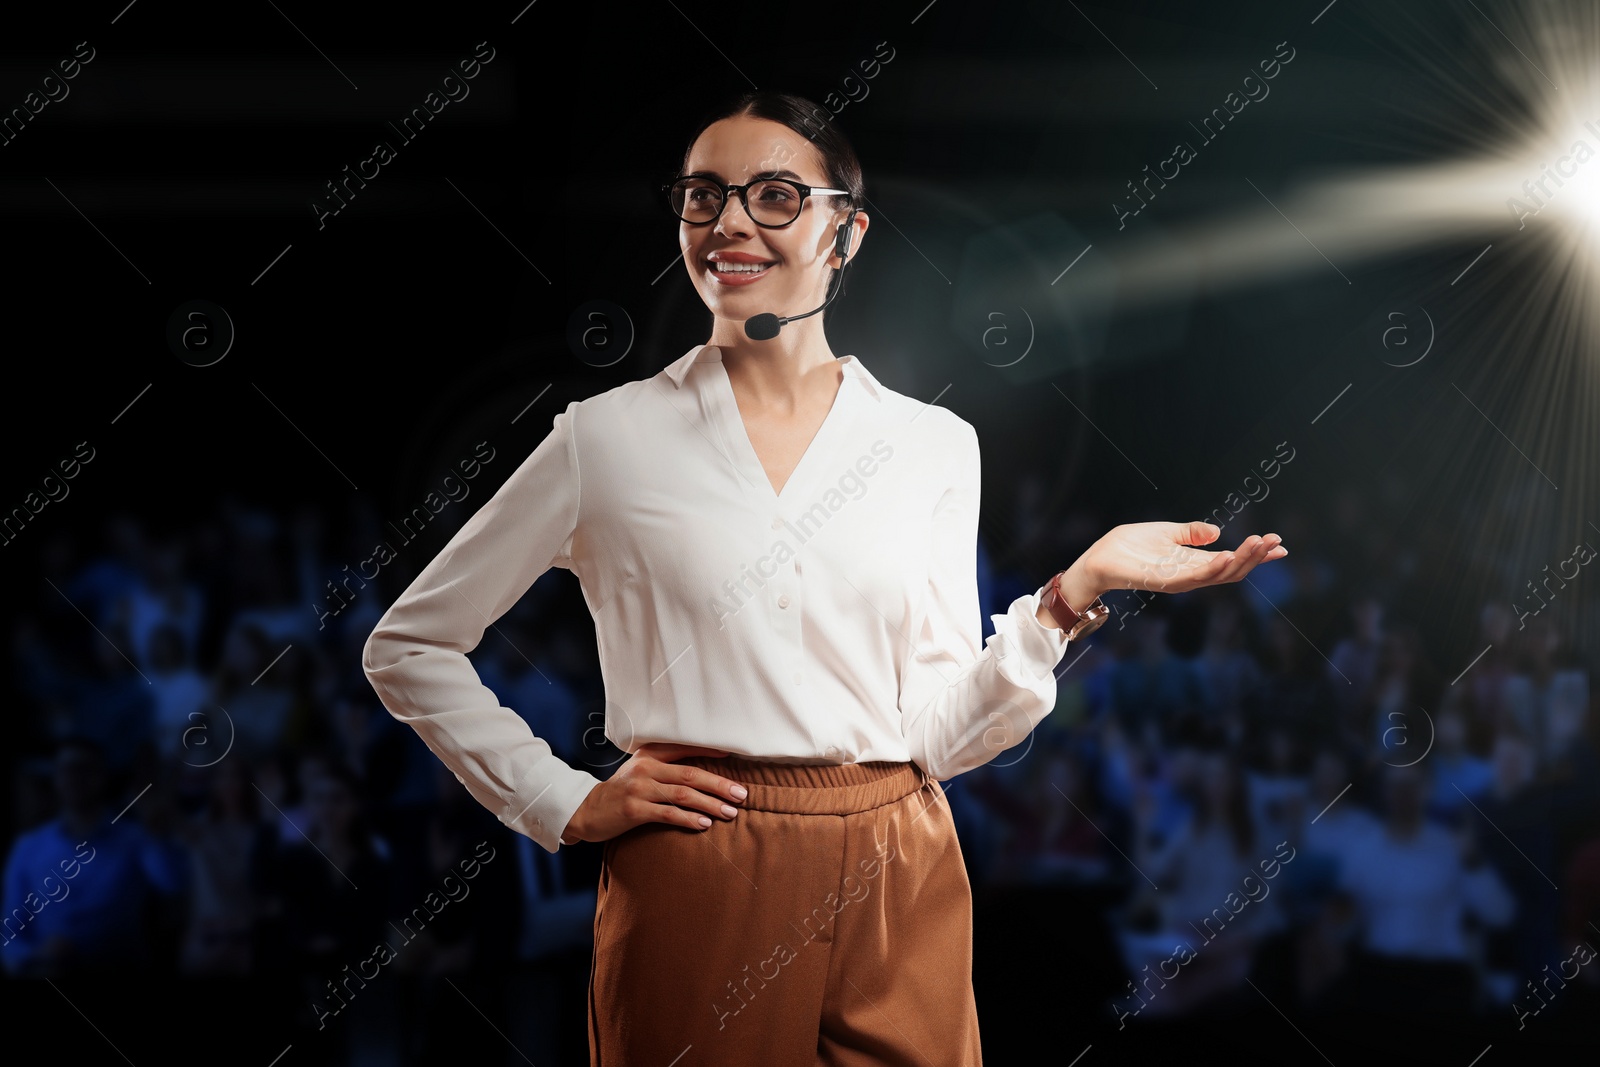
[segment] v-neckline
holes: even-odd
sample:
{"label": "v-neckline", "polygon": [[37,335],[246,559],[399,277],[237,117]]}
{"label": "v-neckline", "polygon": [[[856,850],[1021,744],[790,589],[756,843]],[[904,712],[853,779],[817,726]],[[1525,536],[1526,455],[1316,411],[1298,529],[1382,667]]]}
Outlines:
{"label": "v-neckline", "polygon": [[[808,476],[818,460],[816,456],[829,450],[845,421],[844,410],[848,403],[849,373],[842,368],[837,391],[827,414],[786,479],[781,490],[775,489],[752,442],[720,353],[715,362],[717,369],[715,376],[723,415],[725,435],[730,439],[746,481],[754,482],[760,486],[769,502],[782,505],[791,495],[791,490]],[[842,364],[853,356],[835,357],[835,364]]]}

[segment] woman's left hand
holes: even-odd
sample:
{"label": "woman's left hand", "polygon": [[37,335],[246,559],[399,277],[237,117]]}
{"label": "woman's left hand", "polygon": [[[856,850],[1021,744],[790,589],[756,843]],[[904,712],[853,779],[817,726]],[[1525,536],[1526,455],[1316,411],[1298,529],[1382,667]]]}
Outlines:
{"label": "woman's left hand", "polygon": [[1175,593],[1241,580],[1258,564],[1288,555],[1277,534],[1248,536],[1235,551],[1210,552],[1193,546],[1209,544],[1220,538],[1221,528],[1206,522],[1175,523],[1159,521],[1119,525],[1110,530],[1084,553],[1083,561],[1101,589],[1137,589],[1154,592]]}

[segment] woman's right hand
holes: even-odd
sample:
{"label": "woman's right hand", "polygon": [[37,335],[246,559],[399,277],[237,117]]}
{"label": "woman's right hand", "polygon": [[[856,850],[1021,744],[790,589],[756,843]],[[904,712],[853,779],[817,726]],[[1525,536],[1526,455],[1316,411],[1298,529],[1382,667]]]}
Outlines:
{"label": "woman's right hand", "polygon": [[740,784],[704,769],[672,762],[686,756],[726,757],[729,752],[696,746],[672,743],[645,743],[614,774],[594,787],[572,816],[560,839],[565,845],[583,841],[605,841],[647,822],[662,822],[698,831],[710,827],[712,817],[732,820],[748,792]]}

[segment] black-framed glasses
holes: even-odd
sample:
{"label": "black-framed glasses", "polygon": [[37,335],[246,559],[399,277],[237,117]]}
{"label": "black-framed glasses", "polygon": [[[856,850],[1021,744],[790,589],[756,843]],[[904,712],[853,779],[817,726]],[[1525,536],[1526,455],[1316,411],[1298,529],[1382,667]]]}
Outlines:
{"label": "black-framed glasses", "polygon": [[849,195],[847,190],[814,187],[781,178],[758,179],[743,185],[725,185],[707,177],[682,177],[663,187],[673,213],[687,224],[698,225],[713,222],[721,216],[731,193],[737,193],[747,214],[757,225],[769,228],[784,227],[797,219],[807,197]]}

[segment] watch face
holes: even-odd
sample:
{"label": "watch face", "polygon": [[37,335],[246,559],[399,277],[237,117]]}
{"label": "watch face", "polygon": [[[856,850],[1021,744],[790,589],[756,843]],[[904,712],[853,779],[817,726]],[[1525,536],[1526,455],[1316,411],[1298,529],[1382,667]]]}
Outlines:
{"label": "watch face", "polygon": [[1070,630],[1069,638],[1075,638],[1085,636],[1097,629],[1106,622],[1110,614],[1109,608],[1097,598],[1095,602],[1085,609],[1078,623]]}

